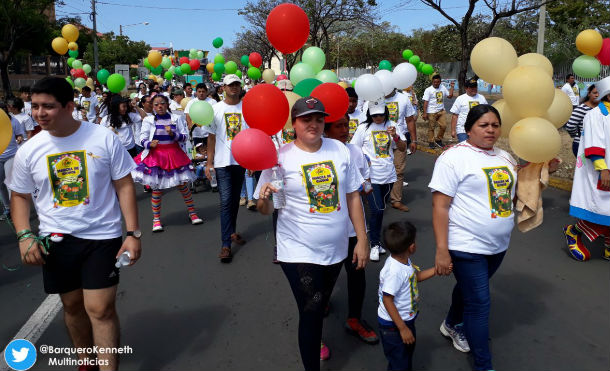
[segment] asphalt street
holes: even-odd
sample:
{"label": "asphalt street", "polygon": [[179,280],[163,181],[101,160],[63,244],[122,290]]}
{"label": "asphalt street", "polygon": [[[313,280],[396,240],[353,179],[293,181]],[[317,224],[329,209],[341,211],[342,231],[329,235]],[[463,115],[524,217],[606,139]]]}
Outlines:
{"label": "asphalt street", "polygon": [[[117,303],[121,324],[121,343],[132,347],[134,352],[121,358],[121,370],[301,370],[296,334],[298,314],[289,286],[279,266],[273,264],[273,242],[271,218],[240,207],[237,229],[249,243],[234,249],[235,257],[231,264],[221,264],[217,257],[220,247],[219,197],[217,193],[198,193],[193,196],[199,213],[207,222],[199,227],[188,224],[186,209],[177,190],[168,191],[163,198],[162,219],[167,231],[159,234],[151,234],[150,195],[138,188],[141,227],[144,232],[142,258],[135,266],[122,269]],[[592,261],[578,263],[568,256],[561,228],[573,220],[568,214],[568,192],[548,188],[543,194],[545,219],[542,226],[525,234],[515,229],[506,258],[491,282],[492,304],[490,323],[494,366],[496,370],[608,370],[610,366],[610,325],[608,306],[610,302],[610,265],[601,258],[601,242],[591,245]],[[434,277],[420,285],[420,314],[417,320],[417,345],[414,362],[415,370],[470,370],[472,363],[469,356],[458,351],[438,331],[447,310],[454,281],[453,277]],[[22,267],[15,271],[8,269],[18,263],[18,254],[14,234],[5,223],[0,228],[0,260],[5,267],[0,272],[0,343],[6,345],[45,298],[40,267]],[[331,359],[322,363],[322,370],[385,370],[387,366],[381,345],[367,345],[347,333],[343,327],[347,312],[346,274],[342,272],[333,292],[330,314],[325,321],[323,338],[331,350]],[[405,214],[388,206],[383,224],[403,219],[413,222],[418,229],[418,251],[413,261],[422,268],[433,266],[435,248],[431,219],[431,195],[427,187],[436,157],[425,152],[408,156],[404,193],[410,212]],[[385,260],[367,265],[367,288],[363,317],[376,328],[378,274]],[[36,345],[71,346],[60,312],[38,341]],[[39,354],[34,370],[73,370],[77,367],[49,367],[49,356]]]}

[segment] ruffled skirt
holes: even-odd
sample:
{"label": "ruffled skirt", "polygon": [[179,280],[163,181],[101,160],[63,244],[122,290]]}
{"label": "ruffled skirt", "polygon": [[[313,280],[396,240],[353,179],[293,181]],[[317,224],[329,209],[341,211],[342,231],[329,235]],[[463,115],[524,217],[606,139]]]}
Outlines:
{"label": "ruffled skirt", "polygon": [[193,167],[190,160],[177,143],[169,144],[158,144],[155,148],[151,149],[146,157],[142,161],[140,153],[134,159],[137,165],[136,169],[132,171],[132,176],[134,181],[150,187],[155,190],[172,188],[181,184],[192,181],[196,178]]}

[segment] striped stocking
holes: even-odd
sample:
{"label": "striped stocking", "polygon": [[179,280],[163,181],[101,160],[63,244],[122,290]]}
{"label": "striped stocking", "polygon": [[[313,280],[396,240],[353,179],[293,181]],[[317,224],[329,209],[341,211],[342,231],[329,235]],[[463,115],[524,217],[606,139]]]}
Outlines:
{"label": "striped stocking", "polygon": [[151,201],[153,217],[153,226],[156,223],[160,224],[161,205],[162,197],[162,191],[158,190],[153,190],[152,193]]}
{"label": "striped stocking", "polygon": [[183,198],[188,210],[189,216],[192,220],[193,215],[197,216],[196,215],[196,212],[194,207],[194,203],[190,189],[184,184],[178,186],[177,187],[181,194]]}

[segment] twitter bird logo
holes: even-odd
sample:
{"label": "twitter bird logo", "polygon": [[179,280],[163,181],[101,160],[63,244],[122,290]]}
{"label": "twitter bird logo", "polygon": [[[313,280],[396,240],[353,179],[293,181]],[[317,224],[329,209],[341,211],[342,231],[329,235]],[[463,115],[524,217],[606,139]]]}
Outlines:
{"label": "twitter bird logo", "polygon": [[6,346],[4,353],[4,358],[8,366],[12,369],[18,371],[22,371],[30,369],[35,364],[37,356],[37,352],[35,346],[30,341],[23,339],[15,339]]}

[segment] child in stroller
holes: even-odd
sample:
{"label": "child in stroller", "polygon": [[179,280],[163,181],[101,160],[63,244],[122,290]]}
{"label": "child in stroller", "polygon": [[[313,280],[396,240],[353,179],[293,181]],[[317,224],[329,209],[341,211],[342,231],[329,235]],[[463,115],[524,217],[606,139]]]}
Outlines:
{"label": "child in stroller", "polygon": [[217,192],[210,185],[209,181],[205,175],[205,169],[207,162],[207,145],[204,143],[197,143],[194,147],[194,153],[192,161],[194,168],[195,166],[196,180],[192,184],[192,193],[197,193],[200,186],[201,191],[206,192],[212,190]]}

